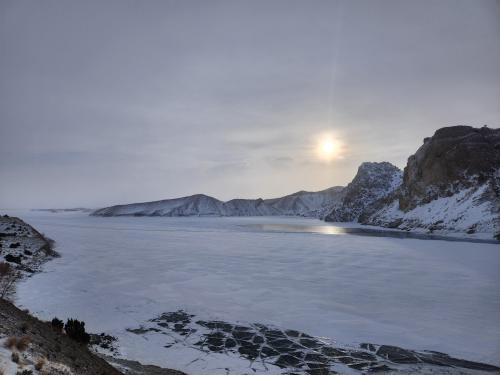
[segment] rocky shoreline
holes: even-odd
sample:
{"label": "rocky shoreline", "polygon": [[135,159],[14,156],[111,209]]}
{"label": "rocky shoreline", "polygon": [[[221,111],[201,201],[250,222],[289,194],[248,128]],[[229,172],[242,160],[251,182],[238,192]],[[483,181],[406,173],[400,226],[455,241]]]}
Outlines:
{"label": "rocky shoreline", "polygon": [[[28,375],[86,375],[90,374],[111,375],[129,374],[134,375],[182,375],[182,372],[148,365],[143,365],[138,362],[115,358],[102,355],[93,350],[94,345],[89,346],[76,342],[67,335],[54,329],[50,322],[44,322],[29,314],[28,310],[21,310],[6,299],[0,297],[0,374],[5,375],[17,374]],[[7,265],[11,271],[13,276],[12,283],[5,297],[12,297],[15,292],[15,284],[20,278],[27,277],[41,271],[41,266],[47,261],[60,255],[54,250],[54,242],[20,219],[5,215],[0,217],[0,255],[2,264]],[[91,344],[99,345],[102,335],[91,335],[94,339]]]}

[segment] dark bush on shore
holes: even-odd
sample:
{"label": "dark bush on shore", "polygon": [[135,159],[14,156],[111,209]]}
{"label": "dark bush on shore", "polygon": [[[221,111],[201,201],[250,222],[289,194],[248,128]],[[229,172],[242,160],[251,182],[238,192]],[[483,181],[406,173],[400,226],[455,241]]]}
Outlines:
{"label": "dark bush on shore", "polygon": [[19,271],[15,270],[9,263],[5,262],[0,262],[0,298],[6,298],[11,295],[14,291],[15,287],[15,282],[20,276]]}
{"label": "dark bush on shore", "polygon": [[83,321],[79,321],[75,319],[68,319],[64,327],[67,335],[71,338],[76,341],[84,344],[88,344],[90,340],[90,336],[85,330],[85,324]]}
{"label": "dark bush on shore", "polygon": [[64,322],[56,317],[54,317],[51,322],[51,325],[54,331],[58,332],[62,332],[62,331],[64,327]]}

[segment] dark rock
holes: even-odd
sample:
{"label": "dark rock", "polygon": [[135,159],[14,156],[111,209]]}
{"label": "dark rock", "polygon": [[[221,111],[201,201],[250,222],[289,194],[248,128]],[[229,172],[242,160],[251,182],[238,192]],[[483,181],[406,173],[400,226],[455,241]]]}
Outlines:
{"label": "dark rock", "polygon": [[161,332],[161,330],[154,328],[146,328],[141,326],[140,328],[130,329],[132,328],[127,328],[126,331],[136,334],[140,335],[143,334],[150,332]]}
{"label": "dark rock", "polygon": [[379,356],[389,360],[390,361],[396,363],[403,363],[407,364],[412,363],[418,363],[419,359],[415,355],[413,352],[398,347],[386,345],[382,345],[377,351],[376,354]]}
{"label": "dark rock", "polygon": [[237,344],[235,340],[230,338],[227,338],[225,342],[225,347],[228,348],[232,348],[236,347]]}
{"label": "dark rock", "polygon": [[253,342],[256,344],[261,344],[265,342],[265,341],[263,337],[259,335],[255,335],[253,339]]}
{"label": "dark rock", "polygon": [[300,332],[299,332],[295,330],[286,330],[285,333],[287,335],[290,337],[298,337],[300,336]]}
{"label": "dark rock", "polygon": [[368,343],[361,343],[360,346],[360,348],[371,351],[371,352],[375,352],[376,351],[376,347],[372,344]]}
{"label": "dark rock", "polygon": [[8,254],[4,257],[6,261],[18,264],[21,264],[22,260],[22,256],[20,254],[19,256],[15,256],[11,254]]}
{"label": "dark rock", "polygon": [[403,219],[401,218],[399,218],[395,220],[390,222],[385,226],[388,228],[393,228],[391,229],[397,228],[403,223]]}
{"label": "dark rock", "polygon": [[365,352],[360,351],[356,351],[354,352],[350,352],[350,354],[352,357],[371,361],[376,359],[375,355]]}
{"label": "dark rock", "polygon": [[238,349],[239,353],[250,359],[254,359],[258,357],[260,353],[260,346],[251,344],[249,342],[249,344],[242,346]]}
{"label": "dark rock", "polygon": [[222,347],[220,346],[224,345],[224,340],[220,338],[209,337],[206,342],[209,345],[213,346],[217,346]]}
{"label": "dark rock", "polygon": [[329,214],[325,216],[325,221],[337,222],[356,221],[366,208],[375,202],[392,193],[398,186],[394,181],[401,181],[401,170],[388,162],[372,163],[365,162],[361,164],[355,177],[343,191],[344,196],[341,203],[335,207]]}
{"label": "dark rock", "polygon": [[300,367],[299,364],[301,364],[301,360],[296,358],[293,356],[286,354],[282,355],[281,354],[277,360],[276,359],[275,365],[276,365],[283,368],[284,367]]}
{"label": "dark rock", "polygon": [[238,340],[250,340],[253,338],[254,334],[255,333],[244,331],[233,331],[233,337]]}
{"label": "dark rock", "polygon": [[304,359],[308,362],[315,362],[326,363],[330,360],[328,358],[320,354],[313,353],[309,353],[305,355]]}
{"label": "dark rock", "polygon": [[372,366],[368,371],[371,373],[388,372],[393,371],[393,369],[388,366],[384,364],[382,365]]}
{"label": "dark rock", "polygon": [[344,357],[338,357],[337,356],[336,361],[338,361],[345,364],[350,364],[354,362],[353,358],[346,356]]}
{"label": "dark rock", "polygon": [[500,372],[500,368],[492,365],[481,363],[454,358],[442,353],[432,352],[428,352],[428,354],[416,353],[416,354],[421,361],[425,363],[444,366],[450,366],[475,370],[488,371],[494,372],[492,371]]}
{"label": "dark rock", "polygon": [[191,318],[195,316],[191,315],[190,315],[183,311],[184,310],[178,310],[180,311],[165,313],[163,314],[159,317],[150,321],[156,322],[165,321],[163,322],[174,323],[180,323],[187,324],[191,322]]}
{"label": "dark rock", "polygon": [[[468,126],[454,126],[440,129],[409,158],[406,168],[404,169],[402,194],[399,201],[400,209],[405,210],[412,209],[421,202],[427,202],[436,198],[446,196],[453,192],[460,187],[469,187],[477,182],[467,177],[480,178],[484,181],[488,180],[500,165],[500,129],[480,128],[475,128]],[[458,180],[459,185],[455,185]]]}
{"label": "dark rock", "polygon": [[329,357],[333,358],[341,356],[344,356],[348,353],[345,350],[331,347],[330,347],[325,346],[321,348],[321,352],[325,355]]}
{"label": "dark rock", "polygon": [[269,345],[270,344],[275,348],[283,348],[296,347],[296,345],[293,341],[283,338],[285,339],[276,339],[268,340]]}
{"label": "dark rock", "polygon": [[174,331],[179,332],[179,331],[183,331],[185,327],[185,325],[183,324],[177,323],[175,324],[174,325]]}
{"label": "dark rock", "polygon": [[300,340],[300,344],[308,348],[317,348],[321,346],[321,344],[315,340],[311,339],[303,338],[301,339]]}
{"label": "dark rock", "polygon": [[267,346],[265,346],[261,348],[261,355],[263,355],[266,357],[272,357],[276,356],[280,354],[279,352]]}
{"label": "dark rock", "polygon": [[215,352],[221,352],[223,351],[223,347],[221,346],[217,346],[209,345],[208,348],[210,351]]}
{"label": "dark rock", "polygon": [[305,371],[310,375],[332,375],[337,373],[333,372],[326,368],[317,368],[313,369],[309,369]]}
{"label": "dark rock", "polygon": [[368,367],[369,367],[370,363],[366,362],[359,362],[361,363],[356,363],[348,364],[348,367],[354,369],[358,370],[362,370]]}
{"label": "dark rock", "polygon": [[[368,373],[389,372],[393,370],[385,364],[390,362],[398,364],[398,371],[414,371],[417,366],[443,366],[486,371],[496,371],[500,370],[494,366],[454,358],[442,353],[426,351],[418,352],[387,345],[380,346],[368,343],[359,344],[362,350],[336,348],[324,343],[313,337],[301,332],[293,330],[283,331],[267,327],[261,324],[255,324],[251,326],[233,325],[219,321],[197,321],[196,323],[211,330],[202,334],[200,340],[195,345],[211,352],[220,353],[226,352],[237,353],[251,361],[255,360],[285,368],[287,373],[292,374],[296,372],[311,374],[336,374],[329,368],[335,364],[344,364],[353,370]],[[174,324],[166,324],[165,328],[182,335],[186,332],[197,332],[185,322],[192,317],[178,312],[174,314],[164,314],[159,318],[153,320],[159,325],[167,320]],[[129,331],[137,334],[160,330],[155,328],[141,328]]]}
{"label": "dark rock", "polygon": [[265,329],[260,331],[269,339],[278,338],[286,338],[286,336],[282,331],[276,330],[271,330]]}

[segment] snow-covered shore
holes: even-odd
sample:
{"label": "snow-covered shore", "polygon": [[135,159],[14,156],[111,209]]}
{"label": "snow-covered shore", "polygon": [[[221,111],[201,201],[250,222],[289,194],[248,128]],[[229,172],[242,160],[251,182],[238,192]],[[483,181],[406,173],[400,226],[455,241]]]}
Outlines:
{"label": "snow-covered shore", "polygon": [[[35,278],[41,295],[33,295],[28,281],[19,286],[19,302],[41,316],[78,316],[88,322],[90,329],[97,332],[105,331],[118,337],[122,355],[136,358],[144,362],[181,369],[191,374],[200,374],[223,364],[225,358],[237,368],[248,366],[248,362],[235,362],[220,355],[204,355],[202,362],[189,347],[180,351],[167,349],[167,336],[159,334],[138,339],[136,334],[128,331],[165,312],[182,309],[202,320],[219,320],[242,324],[260,323],[284,329],[295,329],[316,337],[328,337],[342,347],[367,342],[392,345],[419,350],[436,350],[461,358],[499,365],[496,355],[500,346],[498,286],[499,246],[494,244],[347,235],[322,235],[323,227],[337,228],[321,221],[293,218],[175,218],[142,217],[101,218],[71,213],[26,213],[24,218],[58,240],[62,257],[47,265],[46,271]],[[318,228],[319,233],[257,230],[254,225],[291,225]]]}

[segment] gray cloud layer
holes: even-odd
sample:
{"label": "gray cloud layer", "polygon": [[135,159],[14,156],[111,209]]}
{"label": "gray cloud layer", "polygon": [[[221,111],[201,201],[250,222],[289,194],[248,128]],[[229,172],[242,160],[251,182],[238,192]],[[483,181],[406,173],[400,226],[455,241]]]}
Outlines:
{"label": "gray cloud layer", "polygon": [[[494,0],[392,1],[25,1],[5,0],[0,5],[0,207],[98,206],[125,202],[151,200],[203,192],[225,199],[236,197],[272,197],[303,189],[316,190],[349,182],[361,161],[391,161],[402,168],[407,158],[436,128],[457,124],[500,126],[500,3]],[[318,160],[313,150],[319,134],[331,132],[344,142],[344,157],[328,163]]]}

